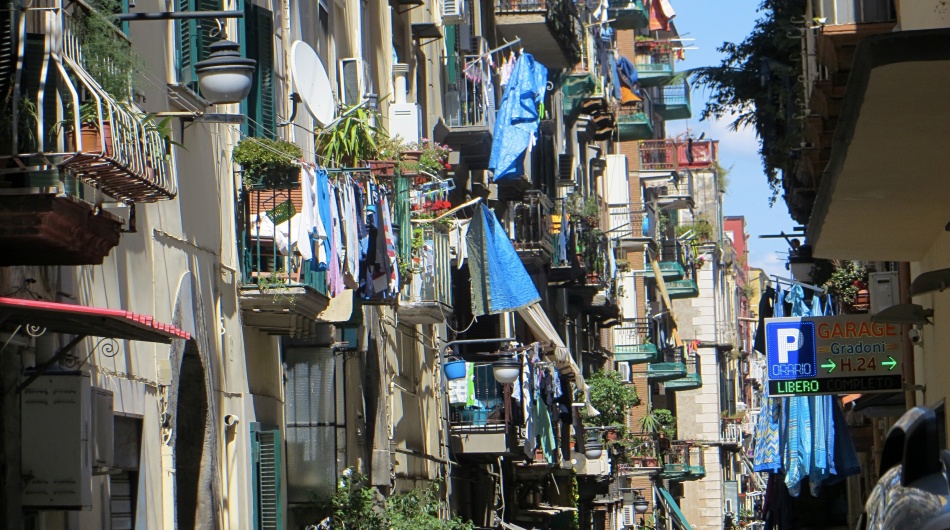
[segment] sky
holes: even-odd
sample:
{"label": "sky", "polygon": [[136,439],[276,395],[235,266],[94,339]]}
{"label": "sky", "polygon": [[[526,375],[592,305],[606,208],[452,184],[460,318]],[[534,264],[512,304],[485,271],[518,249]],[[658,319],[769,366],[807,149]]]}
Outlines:
{"label": "sky", "polygon": [[[753,129],[730,130],[728,118],[721,121],[700,121],[699,117],[708,97],[708,91],[701,87],[694,87],[691,99],[693,119],[667,122],[667,135],[672,137],[689,129],[696,138],[704,131],[707,139],[719,139],[719,162],[725,168],[731,168],[724,204],[724,213],[728,216],[744,216],[749,237],[749,266],[763,269],[768,273],[788,277],[785,265],[788,246],[784,239],[760,239],[761,234],[791,233],[797,224],[789,216],[784,201],[779,197],[773,207],[769,206],[770,191],[758,153],[758,141]],[[686,52],[686,60],[676,64],[679,71],[705,66],[718,65],[721,61],[721,55],[717,50],[725,41],[740,42],[750,33],[760,15],[757,10],[761,0],[670,0],[677,16],[673,19],[682,38],[687,39],[683,44],[690,47]]]}

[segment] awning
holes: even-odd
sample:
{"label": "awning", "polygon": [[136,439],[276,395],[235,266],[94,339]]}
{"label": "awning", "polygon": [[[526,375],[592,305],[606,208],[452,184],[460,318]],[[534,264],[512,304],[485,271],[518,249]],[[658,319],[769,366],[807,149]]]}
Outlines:
{"label": "awning", "polygon": [[93,336],[152,342],[169,343],[174,339],[191,339],[190,334],[172,325],[159,322],[152,317],[126,311],[52,302],[0,297],[0,326],[7,327],[22,325],[33,325],[45,328],[50,332],[86,336]]}
{"label": "awning", "polygon": [[552,361],[557,369],[563,372],[567,370],[573,375],[575,385],[584,395],[588,415],[599,415],[589,402],[589,391],[580,369],[571,355],[570,351],[564,343],[546,314],[537,302],[527,307],[519,309],[518,313],[525,321],[537,339],[551,343],[555,347]]}
{"label": "awning", "polygon": [[686,520],[686,519],[675,500],[667,490],[661,486],[655,486],[661,497],[661,503],[666,509],[668,515],[670,515],[675,527],[682,530],[693,530],[691,526]]}

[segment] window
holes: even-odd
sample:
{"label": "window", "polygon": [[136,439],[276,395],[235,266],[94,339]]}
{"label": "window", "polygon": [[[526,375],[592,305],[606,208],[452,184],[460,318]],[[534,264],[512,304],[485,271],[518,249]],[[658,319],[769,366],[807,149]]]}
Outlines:
{"label": "window", "polygon": [[245,52],[247,57],[257,61],[254,82],[246,103],[246,113],[248,120],[246,134],[257,137],[275,138],[276,120],[274,61],[274,33],[272,12],[253,4],[247,4],[245,11]]}
{"label": "window", "polygon": [[255,511],[255,530],[278,530],[283,528],[281,502],[281,440],[280,431],[275,428],[262,428],[258,423],[251,426],[252,444],[252,455],[254,494],[256,500]]}
{"label": "window", "polygon": [[[217,40],[210,33],[217,28],[214,20],[206,19],[204,20],[182,20],[176,22],[177,26],[178,51],[177,58],[177,78],[179,83],[188,87],[198,93],[197,76],[194,70],[195,65],[210,55],[210,45]],[[206,11],[217,11],[222,10],[221,0],[176,0],[176,11],[183,12]]]}
{"label": "window", "polygon": [[336,478],[336,409],[335,360],[331,348],[304,347],[284,349],[284,361],[286,368],[285,399],[285,411],[288,471],[287,484],[288,502],[293,503],[306,503],[312,501],[311,494],[315,494],[320,498],[329,498],[335,490]]}

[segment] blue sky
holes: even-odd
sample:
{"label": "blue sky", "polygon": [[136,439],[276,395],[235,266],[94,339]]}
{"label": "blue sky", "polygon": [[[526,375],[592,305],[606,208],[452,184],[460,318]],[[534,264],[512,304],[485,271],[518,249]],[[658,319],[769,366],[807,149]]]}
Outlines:
{"label": "blue sky", "polygon": [[[700,122],[699,117],[709,93],[701,88],[695,88],[691,97],[694,119],[667,122],[667,136],[675,136],[689,128],[695,137],[705,131],[707,139],[720,139],[719,159],[722,167],[732,167],[725,199],[725,215],[745,215],[749,237],[750,266],[764,268],[768,273],[788,276],[785,265],[788,244],[782,239],[759,239],[760,234],[790,233],[796,224],[788,214],[784,201],[779,197],[774,206],[769,206],[770,191],[757,151],[759,142],[751,129],[730,131],[727,119],[720,122]],[[677,15],[674,21],[683,38],[688,40],[684,44],[694,48],[686,51],[686,60],[677,64],[679,70],[719,64],[722,55],[716,50],[724,41],[739,42],[750,33],[759,14],[757,10],[761,0],[670,0]]]}

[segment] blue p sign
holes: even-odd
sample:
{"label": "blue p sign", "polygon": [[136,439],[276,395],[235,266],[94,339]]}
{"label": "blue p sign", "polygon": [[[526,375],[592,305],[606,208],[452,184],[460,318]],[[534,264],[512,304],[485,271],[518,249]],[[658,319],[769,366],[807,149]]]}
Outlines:
{"label": "blue p sign", "polygon": [[815,331],[815,323],[807,321],[791,320],[790,321],[766,322],[765,326],[766,342],[766,351],[769,376],[770,380],[791,380],[817,376],[817,357]]}

